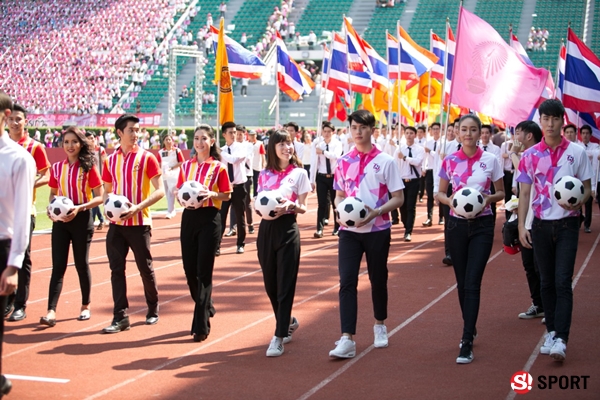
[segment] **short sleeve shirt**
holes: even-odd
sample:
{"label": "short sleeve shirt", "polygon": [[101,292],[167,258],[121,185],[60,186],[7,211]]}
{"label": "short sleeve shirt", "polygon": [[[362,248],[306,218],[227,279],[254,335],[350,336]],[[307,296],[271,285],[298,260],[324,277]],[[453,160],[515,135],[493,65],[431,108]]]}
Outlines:
{"label": "short sleeve shirt", "polygon": [[[439,173],[439,177],[448,181],[452,186],[453,193],[455,193],[463,188],[467,187],[475,189],[481,193],[487,195],[491,195],[491,184],[504,176],[503,169],[495,155],[490,152],[486,152],[479,148],[475,154],[470,158],[464,153],[462,149],[448,156],[444,159]],[[487,205],[477,217],[492,215],[491,205]],[[456,215],[451,207],[450,215],[459,218],[464,218]]]}
{"label": "short sleeve shirt", "polygon": [[[27,135],[16,143],[20,145],[24,148],[33,156],[38,174],[44,174],[45,172],[51,165],[49,161],[44,147],[41,143],[36,141]],[[36,194],[36,190],[34,187],[33,194],[33,203],[35,206]],[[32,207],[32,213],[35,213],[36,211],[35,207]]]}
{"label": "short sleeve shirt", "polygon": [[[275,171],[270,169],[266,169],[261,172],[258,179],[258,192],[266,191],[279,190],[284,194],[287,194],[287,199],[293,202],[297,201],[298,196],[307,193],[311,191],[311,187],[308,176],[307,171],[303,169],[290,164],[284,171]],[[289,214],[294,214],[294,211],[288,211]]]}
{"label": "short sleeve shirt", "polygon": [[[102,174],[102,181],[113,185],[113,193],[127,197],[132,204],[136,205],[148,198],[151,192],[151,180],[155,177],[161,175],[161,169],[155,156],[151,153],[137,146],[125,155],[120,147],[106,158]],[[126,226],[131,226],[152,225],[151,217],[149,208],[145,208],[133,217],[125,221],[119,222],[115,224]]]}
{"label": "short sleeve shirt", "polygon": [[85,204],[93,198],[92,190],[102,186],[101,178],[97,168],[95,165],[86,173],[78,161],[70,165],[67,159],[53,164],[50,171],[49,187],[57,190],[57,195],[67,197],[72,200],[75,205]]}
{"label": "short sleeve shirt", "polygon": [[[334,175],[334,189],[345,193],[346,197],[358,197],[367,205],[373,209],[383,206],[389,199],[388,192],[393,192],[404,189],[404,185],[400,176],[400,172],[396,163],[392,157],[373,146],[372,150],[368,153],[361,153],[355,148],[338,159]],[[371,223],[361,227],[339,227],[341,229],[359,233],[367,233],[385,230],[391,227],[389,212],[375,218]]]}
{"label": "short sleeve shirt", "polygon": [[555,200],[553,195],[555,183],[564,176],[571,176],[583,181],[591,179],[592,173],[590,164],[584,148],[563,138],[558,147],[554,150],[547,146],[544,140],[525,151],[519,163],[519,171],[518,182],[533,185],[535,190],[533,194],[532,206],[535,218],[547,220],[557,220],[569,217],[579,216],[580,210],[568,211],[562,208]]}
{"label": "short sleeve shirt", "polygon": [[[178,189],[184,182],[192,180],[196,181],[207,187],[209,191],[221,193],[228,193],[232,192],[232,185],[229,180],[226,166],[221,162],[210,157],[205,161],[199,164],[196,157],[184,162],[181,166],[177,185]],[[222,201],[214,198],[210,198],[202,203],[201,207],[213,207],[220,209],[222,205]]]}

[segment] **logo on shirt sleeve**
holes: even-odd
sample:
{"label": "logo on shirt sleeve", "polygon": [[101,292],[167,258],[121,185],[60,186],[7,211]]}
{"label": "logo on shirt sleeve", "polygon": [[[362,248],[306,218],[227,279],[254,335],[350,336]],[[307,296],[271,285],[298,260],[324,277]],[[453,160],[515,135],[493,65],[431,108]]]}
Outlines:
{"label": "logo on shirt sleeve", "polygon": [[567,155],[567,160],[569,164],[569,165],[573,165],[575,160],[574,161],[574,157],[571,155]]}
{"label": "logo on shirt sleeve", "polygon": [[379,172],[381,168],[379,164],[375,163],[373,165],[373,169],[375,172]]}

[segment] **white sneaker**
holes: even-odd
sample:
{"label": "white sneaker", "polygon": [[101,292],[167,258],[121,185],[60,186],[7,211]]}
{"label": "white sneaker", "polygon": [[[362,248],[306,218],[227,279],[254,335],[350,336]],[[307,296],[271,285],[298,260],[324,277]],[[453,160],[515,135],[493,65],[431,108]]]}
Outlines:
{"label": "white sneaker", "polygon": [[289,326],[288,332],[288,336],[286,336],[283,340],[283,344],[286,344],[292,341],[292,334],[298,329],[299,325],[299,324],[298,320],[294,317],[292,317],[292,321]]}
{"label": "white sneaker", "polygon": [[556,339],[554,338],[555,334],[555,331],[550,332],[546,333],[545,338],[544,344],[541,346],[540,350],[540,354],[546,354],[546,355],[550,354],[551,350],[553,347],[555,343]]}
{"label": "white sneaker", "polygon": [[284,351],[284,347],[283,344],[282,339],[275,336],[274,336],[271,341],[269,346],[266,352],[266,356],[269,357],[277,357],[282,355]]}
{"label": "white sneaker", "polygon": [[556,361],[557,361],[561,362],[565,360],[566,356],[566,343],[560,338],[556,338],[554,344],[550,351],[550,357],[551,357]]}
{"label": "white sneaker", "polygon": [[351,358],[355,357],[356,353],[356,346],[355,342],[346,336],[342,336],[339,341],[336,341],[336,348],[330,351],[329,354],[330,357],[345,358]]}
{"label": "white sneaker", "polygon": [[388,338],[386,326],[382,324],[375,324],[373,330],[374,328],[374,347],[379,348],[384,348],[388,346]]}

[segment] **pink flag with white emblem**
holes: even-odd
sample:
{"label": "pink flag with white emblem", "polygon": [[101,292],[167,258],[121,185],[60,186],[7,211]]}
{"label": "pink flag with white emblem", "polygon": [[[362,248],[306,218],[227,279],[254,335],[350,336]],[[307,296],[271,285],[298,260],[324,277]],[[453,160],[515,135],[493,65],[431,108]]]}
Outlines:
{"label": "pink flag with white emblem", "polygon": [[505,122],[511,125],[516,125],[520,122],[528,119],[530,112],[540,97],[547,81],[549,72],[545,69],[532,67],[526,64],[516,50],[509,46],[493,27],[483,20],[461,7],[460,13],[450,101],[454,104],[469,108]]}

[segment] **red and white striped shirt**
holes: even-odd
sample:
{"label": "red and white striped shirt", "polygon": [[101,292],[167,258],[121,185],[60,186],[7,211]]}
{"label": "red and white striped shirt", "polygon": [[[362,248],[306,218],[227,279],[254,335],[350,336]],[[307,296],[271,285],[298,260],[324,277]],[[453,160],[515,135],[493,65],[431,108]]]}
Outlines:
{"label": "red and white striped shirt", "polygon": [[[180,169],[180,173],[177,185],[178,189],[185,181],[194,180],[206,186],[208,190],[220,193],[229,193],[233,191],[231,182],[229,181],[227,169],[224,164],[210,157],[204,162],[199,164],[196,157],[195,157],[183,163]],[[201,207],[213,207],[220,209],[223,201],[211,198],[202,203]]]}
{"label": "red and white striped shirt", "polygon": [[[33,156],[37,170],[37,174],[44,174],[45,172],[51,165],[48,159],[44,146],[39,142],[35,140],[27,135],[25,135],[22,139],[16,142],[24,148]],[[33,192],[33,200],[32,215],[35,215],[36,211],[35,205],[36,195],[36,190],[34,187]]]}
{"label": "red and white striped shirt", "polygon": [[85,204],[93,198],[92,190],[101,186],[102,184],[99,172],[95,165],[87,172],[85,172],[78,161],[70,165],[67,159],[52,165],[50,173],[49,187],[57,190],[57,195],[67,197],[72,200],[75,205]]}
{"label": "red and white striped shirt", "polygon": [[[143,149],[138,146],[134,146],[125,156],[120,147],[106,158],[102,174],[102,179],[105,183],[112,184],[113,193],[127,197],[131,203],[135,205],[139,204],[149,197],[151,190],[151,180],[155,177],[161,175],[161,170],[156,158],[153,154]],[[151,225],[152,223],[149,208],[145,208],[130,219],[117,223],[118,225],[131,226]]]}

